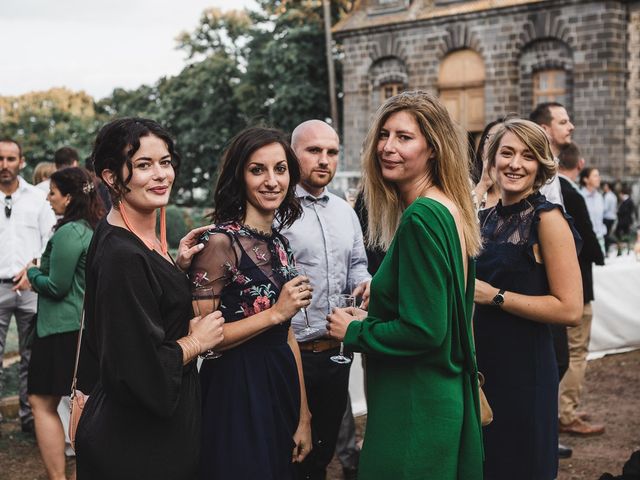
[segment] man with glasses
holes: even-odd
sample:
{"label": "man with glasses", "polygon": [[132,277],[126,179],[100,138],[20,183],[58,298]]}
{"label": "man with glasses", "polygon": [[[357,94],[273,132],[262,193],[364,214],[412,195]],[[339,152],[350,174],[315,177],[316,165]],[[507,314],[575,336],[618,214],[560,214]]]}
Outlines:
{"label": "man with glasses", "polygon": [[19,174],[25,163],[21,147],[17,142],[11,139],[0,139],[0,201],[4,211],[0,215],[0,397],[3,397],[3,377],[2,364],[7,333],[11,317],[15,316],[18,329],[20,354],[21,358],[19,371],[20,383],[20,405],[19,414],[23,432],[33,432],[33,419],[27,399],[27,374],[30,350],[25,341],[37,307],[37,295],[31,290],[26,274],[26,265],[41,256],[55,222],[55,217],[43,191],[27,183]]}

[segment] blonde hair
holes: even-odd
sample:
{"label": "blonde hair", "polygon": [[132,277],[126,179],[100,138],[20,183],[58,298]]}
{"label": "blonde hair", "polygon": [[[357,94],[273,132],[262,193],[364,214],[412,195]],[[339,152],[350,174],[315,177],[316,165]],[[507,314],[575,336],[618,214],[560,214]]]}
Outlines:
{"label": "blonde hair", "polygon": [[535,157],[538,162],[540,167],[536,175],[532,188],[534,192],[538,190],[555,176],[557,172],[557,166],[552,154],[548,137],[543,129],[537,124],[528,120],[517,118],[511,118],[504,121],[492,137],[489,144],[488,151],[488,165],[491,169],[496,163],[496,156],[502,139],[507,132],[514,134],[526,147]]}
{"label": "blonde hair", "polygon": [[56,171],[56,167],[54,162],[43,161],[38,163],[34,169],[33,176],[33,184],[35,185],[51,177],[52,174]]}
{"label": "blonde hair", "polygon": [[471,197],[470,176],[471,166],[466,137],[461,129],[454,124],[445,108],[435,96],[421,91],[410,91],[402,93],[387,100],[378,110],[366,137],[362,156],[364,193],[365,202],[368,212],[368,227],[367,244],[372,247],[388,249],[398,227],[402,212],[399,195],[394,184],[386,181],[382,174],[377,152],[379,134],[384,124],[391,115],[403,111],[412,114],[428,144],[433,150],[433,156],[426,163],[428,177],[433,185],[438,187],[456,205],[460,212],[467,255],[474,256],[479,253],[481,242],[477,220]]}

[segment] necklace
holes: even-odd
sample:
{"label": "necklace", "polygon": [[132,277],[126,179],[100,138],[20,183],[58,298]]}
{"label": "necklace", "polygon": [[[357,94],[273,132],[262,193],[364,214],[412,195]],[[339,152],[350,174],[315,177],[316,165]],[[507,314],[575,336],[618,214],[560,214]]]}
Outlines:
{"label": "necklace", "polygon": [[[133,227],[126,212],[123,202],[119,202],[119,210],[122,218],[128,230],[141,240],[150,250],[156,250],[155,242],[149,241],[141,236]],[[164,256],[168,255],[168,250],[166,232],[166,211],[165,207],[160,207],[160,253]]]}

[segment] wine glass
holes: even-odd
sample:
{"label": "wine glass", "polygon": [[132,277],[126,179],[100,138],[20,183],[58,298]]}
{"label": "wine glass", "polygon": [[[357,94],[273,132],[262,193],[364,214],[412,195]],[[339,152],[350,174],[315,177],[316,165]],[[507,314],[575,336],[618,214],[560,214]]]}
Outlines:
{"label": "wine glass", "polygon": [[[356,300],[354,296],[350,294],[342,294],[338,295],[332,295],[329,300],[331,309],[336,308],[342,308],[355,307]],[[336,363],[343,364],[347,364],[351,362],[350,358],[344,355],[344,343],[340,341],[340,347],[339,354],[334,356],[330,357],[330,360]]]}
{"label": "wine glass", "polygon": [[[307,310],[304,306],[300,309],[303,314],[305,321],[305,327],[297,333],[298,339],[303,340],[315,334],[320,331],[318,328],[311,327],[308,316]],[[304,268],[296,266],[291,273],[291,278],[294,278],[300,275],[307,276],[305,277],[309,278]]]}
{"label": "wine glass", "polygon": [[[197,316],[203,317],[213,312],[218,305],[220,300],[220,295],[215,293],[212,287],[199,287],[192,292],[192,304],[194,312]],[[202,359],[206,360],[219,358],[222,354],[211,349],[209,349],[198,356]]]}

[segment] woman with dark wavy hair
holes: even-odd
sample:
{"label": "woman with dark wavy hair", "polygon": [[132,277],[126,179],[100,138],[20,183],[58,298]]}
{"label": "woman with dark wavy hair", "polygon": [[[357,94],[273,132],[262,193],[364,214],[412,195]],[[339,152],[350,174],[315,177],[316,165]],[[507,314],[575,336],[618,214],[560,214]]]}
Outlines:
{"label": "woman with dark wavy hair", "polygon": [[249,128],[236,136],[224,154],[215,195],[214,226],[201,237],[206,246],[194,259],[190,274],[194,295],[199,297],[207,291],[213,300],[208,308],[219,308],[225,319],[224,340],[217,348],[222,356],[204,362],[200,371],[203,400],[203,424],[201,478],[208,480],[244,479],[285,480],[294,478],[293,462],[301,462],[311,449],[310,415],[307,404],[299,350],[290,325],[293,314],[310,304],[311,289],[306,278],[296,274],[293,256],[286,239],[273,226],[274,220],[280,225],[289,226],[301,215],[301,208],[295,195],[295,187],[300,177],[298,160],[281,131],[263,128]]}
{"label": "woman with dark wavy hair", "polygon": [[[182,269],[189,265],[187,258],[198,248],[189,240],[198,237],[201,231],[192,232],[181,241],[178,257],[175,264],[167,249],[164,215],[180,161],[171,136],[157,122],[141,118],[124,118],[112,121],[101,129],[96,139],[92,156],[96,173],[108,186],[114,205],[97,228],[87,256],[84,349],[79,366],[80,389],[90,394],[79,422],[75,442],[78,479],[103,480],[147,479],[190,480],[196,477],[200,454],[200,396],[195,360],[199,354],[217,345],[222,340],[222,319],[219,311],[194,318],[188,279]],[[93,367],[92,360],[97,364],[97,378],[92,389],[86,374],[88,368]],[[158,209],[160,213],[160,235],[156,229]]]}
{"label": "woman with dark wavy hair", "polygon": [[65,437],[62,423],[56,410],[61,397],[69,394],[72,377],[85,285],[85,265],[87,253],[94,229],[104,211],[102,203],[96,193],[95,185],[88,172],[80,168],[66,168],[52,174],[48,198],[53,210],[60,218],[41,258],[41,265],[28,268],[27,275],[32,287],[38,294],[38,312],[28,376],[28,394],[34,417],[37,441],[48,476],[52,480],[65,478]]}

